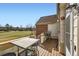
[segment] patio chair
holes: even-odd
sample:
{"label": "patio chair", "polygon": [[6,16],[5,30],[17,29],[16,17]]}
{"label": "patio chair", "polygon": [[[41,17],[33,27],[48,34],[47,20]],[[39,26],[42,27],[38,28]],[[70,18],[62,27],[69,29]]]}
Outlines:
{"label": "patio chair", "polygon": [[26,55],[29,56],[37,56],[38,52],[37,54],[37,48],[35,44],[31,46],[26,50]]}
{"label": "patio chair", "polygon": [[44,33],[44,34],[46,38],[46,40],[51,38],[51,32],[49,31],[47,32]]}

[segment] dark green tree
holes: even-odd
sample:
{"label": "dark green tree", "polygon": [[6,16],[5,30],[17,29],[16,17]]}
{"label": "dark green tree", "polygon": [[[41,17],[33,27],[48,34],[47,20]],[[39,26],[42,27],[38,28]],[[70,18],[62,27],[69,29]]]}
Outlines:
{"label": "dark green tree", "polygon": [[5,25],[5,30],[8,31],[10,31],[10,25],[8,24]]}

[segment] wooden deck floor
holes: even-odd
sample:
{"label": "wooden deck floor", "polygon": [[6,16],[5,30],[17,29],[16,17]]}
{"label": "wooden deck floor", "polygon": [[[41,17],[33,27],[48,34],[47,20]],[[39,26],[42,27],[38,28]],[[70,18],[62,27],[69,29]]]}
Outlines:
{"label": "wooden deck floor", "polygon": [[39,56],[63,56],[62,53],[61,55],[57,49],[57,43],[58,43],[57,39],[49,39],[46,41],[42,44],[41,43],[39,47],[38,45]]}
{"label": "wooden deck floor", "polygon": [[[43,44],[41,44],[38,46],[39,56],[62,56],[64,55],[60,54],[57,48],[57,43],[59,42],[55,39],[50,39],[46,40]],[[18,49],[15,47],[14,48],[7,50],[6,51],[7,52],[13,51],[14,49],[14,51]],[[5,50],[4,52],[5,54]],[[23,55],[24,57],[24,54]]]}

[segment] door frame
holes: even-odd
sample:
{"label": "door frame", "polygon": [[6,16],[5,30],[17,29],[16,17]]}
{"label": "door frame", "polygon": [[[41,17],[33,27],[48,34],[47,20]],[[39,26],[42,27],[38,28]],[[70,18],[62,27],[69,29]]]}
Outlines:
{"label": "door frame", "polygon": [[[68,12],[66,12],[66,17],[65,22],[68,16],[70,17],[69,22],[70,20],[70,30],[69,28],[70,32],[69,33],[65,31],[65,51],[66,55],[70,56],[68,55],[73,56],[74,56],[74,23],[73,12],[73,8],[71,8],[68,10],[67,8]],[[67,33],[69,36],[69,41],[70,47],[69,45],[70,50],[69,52],[67,45],[66,37]],[[66,24],[65,25],[66,27]]]}

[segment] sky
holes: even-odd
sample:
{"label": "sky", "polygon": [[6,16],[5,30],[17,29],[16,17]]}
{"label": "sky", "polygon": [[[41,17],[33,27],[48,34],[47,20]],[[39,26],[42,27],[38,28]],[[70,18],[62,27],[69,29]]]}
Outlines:
{"label": "sky", "polygon": [[56,4],[54,3],[15,3],[17,4],[11,3],[3,3],[5,4],[1,3],[3,4],[0,3],[0,24],[4,26],[5,24],[9,24],[13,26],[20,26],[21,25],[25,27],[26,25],[30,25],[34,26],[39,19],[40,17],[45,16],[56,14]]}

